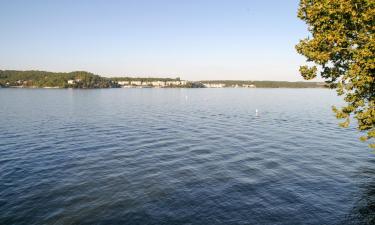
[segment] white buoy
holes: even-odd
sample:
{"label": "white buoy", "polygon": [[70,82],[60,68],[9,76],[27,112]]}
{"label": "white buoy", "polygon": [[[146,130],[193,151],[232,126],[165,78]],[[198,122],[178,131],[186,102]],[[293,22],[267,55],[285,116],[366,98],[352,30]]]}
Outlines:
{"label": "white buoy", "polygon": [[185,96],[185,99],[188,100],[188,96]]}
{"label": "white buoy", "polygon": [[256,109],[255,112],[255,116],[258,116],[258,109]]}

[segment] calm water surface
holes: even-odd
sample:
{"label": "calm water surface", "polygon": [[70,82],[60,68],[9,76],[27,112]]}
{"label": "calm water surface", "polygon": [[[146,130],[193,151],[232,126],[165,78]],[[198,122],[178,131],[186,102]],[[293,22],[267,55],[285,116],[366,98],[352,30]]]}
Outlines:
{"label": "calm water surface", "polygon": [[370,224],[375,222],[375,156],[365,143],[358,142],[359,133],[353,127],[347,129],[339,128],[330,106],[341,102],[333,91],[321,89],[119,89],[97,90],[60,90],[0,89],[0,224],[179,224]]}

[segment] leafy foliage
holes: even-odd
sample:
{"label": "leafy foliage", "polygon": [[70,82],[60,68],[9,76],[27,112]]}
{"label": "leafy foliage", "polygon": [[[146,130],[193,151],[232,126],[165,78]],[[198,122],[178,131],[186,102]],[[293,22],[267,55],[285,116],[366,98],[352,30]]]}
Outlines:
{"label": "leafy foliage", "polygon": [[[352,114],[358,120],[358,129],[368,133],[360,139],[366,141],[375,137],[375,42],[374,38],[375,22],[375,0],[301,0],[298,12],[298,17],[307,23],[311,36],[300,41],[296,48],[297,52],[305,56],[310,63],[310,66],[301,66],[300,71],[302,75],[305,79],[311,79],[319,75],[326,80],[330,87],[337,90],[338,95],[343,95],[346,105],[340,108],[332,107],[338,119],[345,120],[340,125],[345,127],[349,125]],[[375,149],[375,143],[369,145]]]}

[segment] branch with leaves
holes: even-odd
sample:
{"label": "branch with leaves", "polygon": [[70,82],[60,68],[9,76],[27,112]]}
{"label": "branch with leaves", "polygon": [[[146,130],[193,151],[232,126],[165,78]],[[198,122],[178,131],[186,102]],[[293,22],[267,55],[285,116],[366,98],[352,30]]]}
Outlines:
{"label": "branch with leaves", "polygon": [[[364,141],[375,138],[375,42],[374,36],[375,26],[375,0],[301,0],[299,5],[298,16],[301,20],[305,21],[312,36],[300,41],[296,48],[297,52],[305,56],[309,65],[301,66],[300,69],[301,75],[307,80],[312,79],[319,75],[328,83],[330,87],[337,90],[338,95],[343,96],[346,103],[346,105],[340,108],[333,107],[336,117],[345,121],[339,124],[346,128],[349,124],[352,115],[358,122],[358,129],[362,131],[367,131],[367,134],[360,138]],[[375,143],[370,143],[370,147],[375,148]]]}

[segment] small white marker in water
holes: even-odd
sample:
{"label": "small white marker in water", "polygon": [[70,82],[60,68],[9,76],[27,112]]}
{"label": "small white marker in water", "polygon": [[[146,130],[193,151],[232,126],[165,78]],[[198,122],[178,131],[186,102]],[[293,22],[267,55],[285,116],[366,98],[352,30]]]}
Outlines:
{"label": "small white marker in water", "polygon": [[258,109],[255,110],[255,115],[258,116]]}
{"label": "small white marker in water", "polygon": [[185,96],[185,99],[188,100],[188,96]]}

